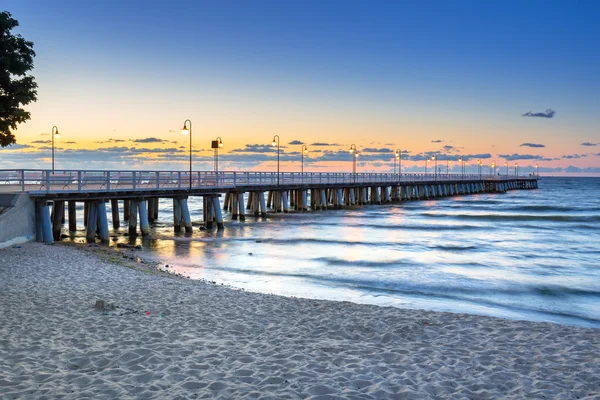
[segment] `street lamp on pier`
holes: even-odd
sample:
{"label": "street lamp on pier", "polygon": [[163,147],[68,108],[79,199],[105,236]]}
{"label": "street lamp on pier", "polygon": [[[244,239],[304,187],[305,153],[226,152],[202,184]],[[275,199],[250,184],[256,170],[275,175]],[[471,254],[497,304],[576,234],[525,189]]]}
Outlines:
{"label": "street lamp on pier", "polygon": [[535,166],[536,170],[536,174],[539,179],[539,166],[536,162]]}
{"label": "street lamp on pier", "polygon": [[461,175],[464,176],[464,162],[462,157],[460,157],[458,161],[459,161],[461,168]]}
{"label": "street lamp on pier", "polygon": [[352,169],[353,179],[355,182],[356,178],[356,165],[357,149],[355,144],[351,144],[349,151],[350,155],[351,153],[353,157],[353,165]]}
{"label": "street lamp on pier", "polygon": [[301,166],[302,180],[303,178],[303,170],[304,158],[304,154],[307,154],[308,152],[307,146],[304,144],[303,143],[301,150]]}
{"label": "street lamp on pier", "polygon": [[[191,120],[187,119],[186,119],[183,126],[182,130],[181,130],[183,135],[188,135],[189,132],[189,190],[193,189],[192,188],[192,124]],[[188,130],[187,126],[189,122],[189,128]]]}
{"label": "street lamp on pier", "polygon": [[449,175],[449,167],[450,161],[448,158],[447,163],[447,175]]}
{"label": "street lamp on pier", "polygon": [[516,163],[514,164],[515,170],[515,175],[518,176],[518,164]]}
{"label": "street lamp on pier", "polygon": [[478,170],[480,178],[481,180],[482,176],[482,162],[479,158],[477,162],[478,164]]}
{"label": "street lamp on pier", "polygon": [[279,187],[280,173],[280,142],[279,144],[280,139],[278,135],[275,135],[273,138],[272,146],[277,146],[277,184]]}
{"label": "street lamp on pier", "polygon": [[53,125],[51,134],[52,138],[52,172],[54,173],[55,166],[54,153],[54,145],[55,137],[59,139],[60,135],[57,127]]}
{"label": "street lamp on pier", "polygon": [[436,154],[432,155],[432,160],[435,161],[434,170],[434,177],[437,182],[437,159],[435,155]]}
{"label": "street lamp on pier", "polygon": [[506,176],[510,175],[509,174],[509,170],[508,163],[506,160],[504,164],[506,168]]}
{"label": "street lamp on pier", "polygon": [[214,150],[214,168],[215,174],[218,178],[218,173],[219,169],[218,166],[218,162],[219,148],[223,147],[223,145],[221,137],[217,137],[216,140],[212,141],[211,146]]}
{"label": "street lamp on pier", "polygon": [[425,161],[426,161],[425,164],[425,175],[429,174],[428,173],[428,164],[430,160],[430,159],[428,156]]}
{"label": "street lamp on pier", "polygon": [[399,182],[400,178],[401,162],[401,152],[400,150],[396,150],[395,155],[395,160],[398,160],[398,175],[397,177]]}

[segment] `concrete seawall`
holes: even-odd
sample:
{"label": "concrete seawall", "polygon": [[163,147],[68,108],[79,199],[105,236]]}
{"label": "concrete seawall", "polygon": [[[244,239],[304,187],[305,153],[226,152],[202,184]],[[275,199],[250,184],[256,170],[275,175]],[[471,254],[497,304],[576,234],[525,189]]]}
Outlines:
{"label": "concrete seawall", "polygon": [[23,243],[31,240],[35,240],[36,231],[35,218],[35,202],[25,193],[17,194],[0,194],[0,206],[3,210],[0,214],[0,248],[8,247],[12,245]]}

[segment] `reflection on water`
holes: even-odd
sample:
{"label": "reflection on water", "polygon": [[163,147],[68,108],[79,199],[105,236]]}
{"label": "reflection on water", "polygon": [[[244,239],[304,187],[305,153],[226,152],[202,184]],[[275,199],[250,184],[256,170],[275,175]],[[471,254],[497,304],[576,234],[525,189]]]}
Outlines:
{"label": "reflection on water", "polygon": [[[167,200],[160,201],[159,222],[153,226],[151,238],[136,238],[144,246],[144,256],[174,266],[176,271],[193,278],[199,278],[266,293],[468,313],[600,327],[600,186],[600,179],[572,179],[550,178],[541,181],[539,190],[465,196],[437,200],[355,208],[343,210],[269,215],[268,219],[248,217],[246,222],[227,221],[224,231],[202,231],[197,225],[192,236],[172,234],[172,204]],[[201,221],[201,200],[189,201],[193,220]],[[113,243],[129,241],[122,227]]]}

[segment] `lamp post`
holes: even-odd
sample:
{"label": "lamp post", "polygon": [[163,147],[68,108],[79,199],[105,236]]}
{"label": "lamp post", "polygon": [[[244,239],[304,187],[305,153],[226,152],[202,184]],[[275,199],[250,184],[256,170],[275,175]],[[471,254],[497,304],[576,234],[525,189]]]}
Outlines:
{"label": "lamp post", "polygon": [[[189,190],[193,189],[192,188],[192,124],[191,120],[187,119],[186,119],[183,126],[182,130],[181,130],[183,135],[188,135],[189,132]],[[188,130],[187,126],[189,122],[189,128]]]}
{"label": "lamp post", "polygon": [[450,161],[448,158],[447,163],[447,175],[449,175],[449,167]]}
{"label": "lamp post", "polygon": [[308,152],[307,146],[304,144],[303,143],[301,150],[301,166],[302,180],[303,178],[303,172],[304,154],[307,154]]}
{"label": "lamp post", "polygon": [[57,127],[53,125],[51,134],[52,138],[52,172],[54,173],[55,166],[54,153],[54,145],[55,135],[58,139],[60,136],[60,135]]}
{"label": "lamp post", "polygon": [[510,175],[509,174],[509,169],[507,161],[506,160],[504,164],[506,168],[506,176]]}
{"label": "lamp post", "polygon": [[464,176],[464,164],[463,159],[461,156],[458,161],[459,161],[461,168],[461,175]]}
{"label": "lamp post", "polygon": [[219,172],[218,164],[219,148],[223,147],[223,143],[221,137],[217,137],[216,140],[212,141],[211,146],[214,150],[214,164],[215,178],[218,183],[218,170]]}
{"label": "lamp post", "polygon": [[398,160],[398,176],[397,174],[398,182],[400,179],[400,169],[401,163],[400,165],[401,159],[401,152],[400,150],[396,150],[395,155],[395,160]]}
{"label": "lamp post", "polygon": [[402,169],[402,153],[401,149],[398,149],[397,152],[398,152],[399,162],[399,180],[401,179]]}
{"label": "lamp post", "polygon": [[536,162],[535,166],[536,170],[536,174],[539,179],[539,166]]}
{"label": "lamp post", "polygon": [[353,165],[352,169],[353,179],[354,183],[356,180],[356,157],[357,149],[355,144],[351,144],[349,151],[349,153],[353,155]]}
{"label": "lamp post", "polygon": [[273,137],[272,146],[277,146],[277,185],[279,186],[280,165],[280,139],[278,135],[276,135]]}
{"label": "lamp post", "polygon": [[435,162],[434,167],[434,176],[436,182],[437,180],[437,159],[435,155],[435,153],[432,157],[432,160]]}
{"label": "lamp post", "polygon": [[482,162],[479,158],[477,162],[478,164],[478,170],[480,178],[481,180],[482,176]]}
{"label": "lamp post", "polygon": [[425,175],[429,174],[428,173],[428,163],[430,160],[430,158],[426,158],[425,167]]}
{"label": "lamp post", "polygon": [[467,161],[465,161],[465,166],[464,170],[465,168],[465,173],[468,172],[468,168],[469,162]]}
{"label": "lamp post", "polygon": [[518,176],[518,164],[516,163],[514,164],[515,168],[515,176]]}
{"label": "lamp post", "polygon": [[495,162],[494,160],[490,166],[490,175],[495,175]]}

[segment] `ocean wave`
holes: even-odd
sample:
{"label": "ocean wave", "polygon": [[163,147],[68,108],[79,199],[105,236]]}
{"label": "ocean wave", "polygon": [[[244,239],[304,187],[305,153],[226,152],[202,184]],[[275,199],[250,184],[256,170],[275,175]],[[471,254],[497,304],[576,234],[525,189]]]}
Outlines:
{"label": "ocean wave", "polygon": [[563,222],[593,222],[600,221],[600,215],[580,215],[576,216],[570,215],[546,215],[524,214],[458,214],[436,213],[423,213],[424,216],[435,218],[447,218],[467,220],[482,220],[505,221],[540,221]]}

